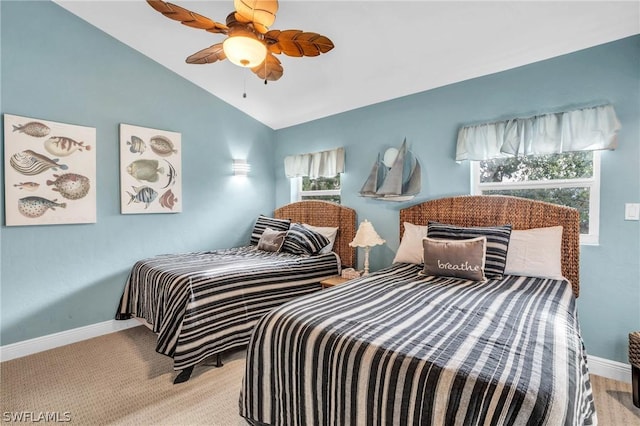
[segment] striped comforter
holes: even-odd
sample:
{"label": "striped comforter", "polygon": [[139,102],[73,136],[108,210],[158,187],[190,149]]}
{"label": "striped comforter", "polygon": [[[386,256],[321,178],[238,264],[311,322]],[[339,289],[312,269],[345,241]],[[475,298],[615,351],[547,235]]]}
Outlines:
{"label": "striped comforter", "polygon": [[240,402],[240,414],[253,424],[294,425],[561,425],[597,424],[584,349],[576,315],[575,301],[569,282],[513,276],[481,283],[453,279],[418,276],[419,267],[411,264],[397,264],[366,277],[297,299],[272,311],[258,322],[248,348],[246,370]]}
{"label": "striped comforter", "polygon": [[257,250],[255,246],[249,246],[216,251],[165,255],[139,261],[132,268],[123,293],[116,318],[126,319],[132,316],[144,318],[158,335],[156,351],[174,358],[174,368],[178,370],[194,365],[209,356],[231,348],[246,345],[257,320],[270,310],[296,297],[308,294],[320,289],[319,280],[339,274],[339,259],[335,253],[310,257],[281,253],[274,253]]}

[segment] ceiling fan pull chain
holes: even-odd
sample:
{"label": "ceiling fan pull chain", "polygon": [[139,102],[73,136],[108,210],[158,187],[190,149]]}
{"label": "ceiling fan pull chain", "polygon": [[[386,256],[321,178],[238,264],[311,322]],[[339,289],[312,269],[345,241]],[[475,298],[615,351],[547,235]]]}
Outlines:
{"label": "ceiling fan pull chain", "polygon": [[267,59],[265,56],[264,65],[265,70],[264,74],[265,74],[264,84],[267,85]]}
{"label": "ceiling fan pull chain", "polygon": [[246,71],[243,76],[243,98],[245,98],[247,97],[246,90]]}

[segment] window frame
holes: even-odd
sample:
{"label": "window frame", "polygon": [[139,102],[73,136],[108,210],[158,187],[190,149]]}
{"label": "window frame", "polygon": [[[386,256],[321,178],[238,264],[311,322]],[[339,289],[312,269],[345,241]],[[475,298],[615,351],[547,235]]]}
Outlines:
{"label": "window frame", "polygon": [[470,161],[471,195],[482,195],[484,190],[536,189],[560,188],[589,187],[589,234],[580,234],[580,245],[599,245],[599,221],[600,199],[600,185],[601,177],[600,173],[601,163],[601,155],[600,151],[592,151],[593,155],[593,176],[589,178],[565,179],[538,181],[512,182],[494,182],[480,183],[480,161]]}
{"label": "window frame", "polygon": [[[341,198],[342,180],[342,176],[340,176],[340,189],[334,190],[318,190],[302,191],[302,183],[303,177],[298,177],[290,178],[290,198],[291,202],[297,202],[302,201],[304,196],[337,196]],[[343,173],[338,173],[341,175]]]}

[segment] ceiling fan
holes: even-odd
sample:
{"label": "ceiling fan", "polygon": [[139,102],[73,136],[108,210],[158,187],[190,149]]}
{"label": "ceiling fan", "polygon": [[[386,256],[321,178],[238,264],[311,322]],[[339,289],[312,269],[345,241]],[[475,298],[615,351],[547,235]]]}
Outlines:
{"label": "ceiling fan", "polygon": [[239,66],[249,68],[261,79],[272,81],[278,80],[283,74],[283,67],[274,54],[283,54],[294,57],[317,56],[333,49],[334,45],[330,39],[320,34],[298,30],[270,30],[269,27],[273,24],[278,7],[278,0],[234,0],[235,10],[226,17],[226,25],[171,3],[160,0],[146,0],[154,9],[171,19],[178,21],[187,26],[208,31],[212,33],[220,33],[229,36],[224,40],[187,57],[186,62],[192,64],[207,64],[226,59]]}

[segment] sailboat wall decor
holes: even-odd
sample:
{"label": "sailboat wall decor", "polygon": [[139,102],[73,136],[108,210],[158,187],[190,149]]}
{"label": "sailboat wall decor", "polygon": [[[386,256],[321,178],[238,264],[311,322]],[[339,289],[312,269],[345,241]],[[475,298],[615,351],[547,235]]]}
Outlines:
{"label": "sailboat wall decor", "polygon": [[417,159],[407,149],[406,138],[405,138],[393,161],[390,165],[386,164],[379,156],[372,168],[369,176],[359,192],[360,196],[372,198],[385,201],[394,201],[399,202],[411,200],[421,191],[421,168]]}

